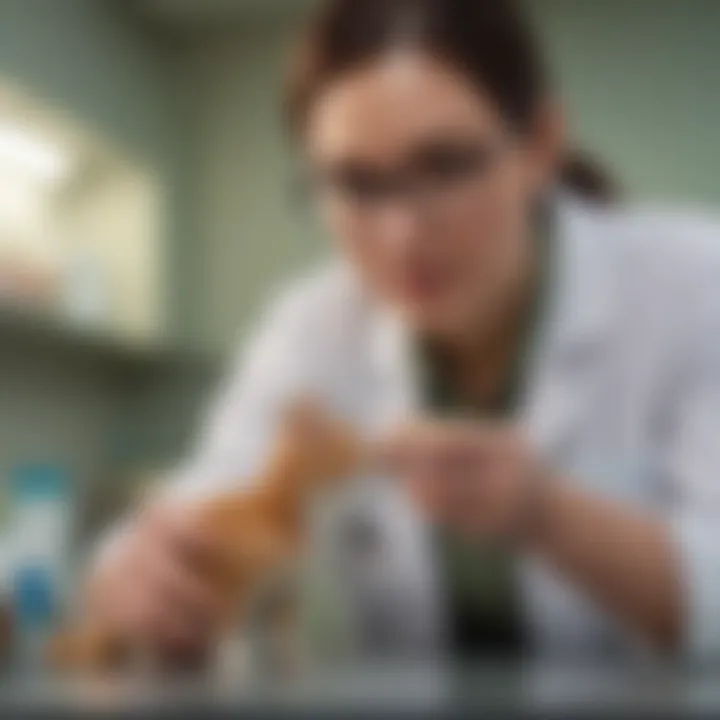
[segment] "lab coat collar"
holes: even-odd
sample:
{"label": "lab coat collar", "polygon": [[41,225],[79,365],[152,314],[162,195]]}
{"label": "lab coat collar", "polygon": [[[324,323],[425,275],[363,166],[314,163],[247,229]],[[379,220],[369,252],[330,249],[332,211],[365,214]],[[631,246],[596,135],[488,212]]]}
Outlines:
{"label": "lab coat collar", "polygon": [[541,334],[542,339],[531,363],[521,421],[528,436],[536,448],[543,452],[549,461],[558,462],[565,459],[565,449],[571,446],[576,434],[582,431],[583,412],[594,403],[593,393],[597,392],[592,371],[600,361],[615,314],[614,300],[618,294],[613,290],[614,277],[609,246],[611,241],[598,219],[601,212],[586,205],[567,192],[559,192],[555,195],[557,238],[554,260],[554,284]]}
{"label": "lab coat collar", "polygon": [[554,194],[556,225],[556,249],[554,254],[551,280],[554,284],[546,318],[549,344],[557,349],[575,349],[579,346],[594,345],[602,340],[612,324],[613,310],[613,276],[611,264],[611,254],[608,250],[609,240],[605,235],[602,224],[598,222],[598,211],[584,203],[568,191],[560,190]]}

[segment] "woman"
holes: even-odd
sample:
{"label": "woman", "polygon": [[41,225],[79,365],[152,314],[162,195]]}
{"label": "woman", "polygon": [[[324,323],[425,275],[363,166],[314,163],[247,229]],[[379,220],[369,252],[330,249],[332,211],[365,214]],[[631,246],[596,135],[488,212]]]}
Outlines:
{"label": "woman", "polygon": [[[387,457],[402,483],[370,482],[359,504],[376,549],[370,567],[348,565],[348,580],[368,624],[367,648],[402,654],[448,649],[458,658],[474,660],[489,655],[627,657],[641,649],[676,657],[707,658],[720,652],[720,442],[720,239],[711,225],[696,219],[654,214],[580,199],[564,181],[575,178],[577,190],[601,191],[604,187],[567,162],[562,117],[531,33],[512,0],[335,0],[316,18],[292,66],[287,112],[322,210],[343,259],[300,283],[272,309],[216,408],[197,458],[182,472],[181,486],[202,490],[251,473],[262,463],[279,409],[296,393],[316,395],[386,441]],[[98,563],[93,582],[95,605],[117,625],[171,649],[201,644],[213,622],[214,597],[185,560],[193,543],[203,543],[180,499],[134,520]]]}

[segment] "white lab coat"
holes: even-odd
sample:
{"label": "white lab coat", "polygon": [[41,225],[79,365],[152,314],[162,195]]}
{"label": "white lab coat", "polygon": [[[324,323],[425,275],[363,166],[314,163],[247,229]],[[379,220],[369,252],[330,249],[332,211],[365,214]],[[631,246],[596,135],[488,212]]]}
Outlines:
{"label": "white lab coat", "polygon": [[[554,466],[593,491],[664,517],[676,540],[687,598],[685,653],[693,659],[720,655],[720,230],[709,221],[693,216],[652,210],[591,208],[566,195],[558,197],[558,241],[552,270],[553,291],[542,340],[532,363],[521,421],[534,445]],[[418,407],[418,396],[407,333],[399,322],[365,295],[350,269],[338,263],[303,280],[273,306],[222,389],[195,457],[181,470],[177,483],[183,490],[204,493],[251,476],[263,464],[279,410],[293,394],[316,394],[370,432],[381,431]],[[342,561],[343,582],[358,598],[357,610],[397,653],[436,653],[443,645],[443,605],[424,523],[390,480],[367,479],[345,507],[371,524],[377,546],[371,560],[354,563],[350,554]],[[528,631],[539,659],[635,657],[639,640],[575,587],[536,561],[526,559],[519,570]]]}

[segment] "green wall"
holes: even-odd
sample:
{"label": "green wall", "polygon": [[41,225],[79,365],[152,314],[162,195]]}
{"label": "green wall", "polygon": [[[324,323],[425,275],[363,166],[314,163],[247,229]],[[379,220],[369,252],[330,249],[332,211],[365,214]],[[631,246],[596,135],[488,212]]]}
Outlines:
{"label": "green wall", "polygon": [[570,112],[571,124],[579,144],[597,150],[633,193],[646,198],[720,203],[720,44],[720,3],[715,0],[532,0],[528,3],[536,16],[559,75]]}
{"label": "green wall", "polygon": [[221,351],[233,349],[274,287],[318,255],[323,245],[304,208],[295,196],[289,150],[285,142],[280,111],[283,70],[287,44],[296,25],[290,18],[275,22],[265,19],[249,21],[244,30],[212,33],[188,44],[183,55],[189,93],[195,152],[193,202],[198,249],[191,263],[203,307],[197,331],[204,343]]}

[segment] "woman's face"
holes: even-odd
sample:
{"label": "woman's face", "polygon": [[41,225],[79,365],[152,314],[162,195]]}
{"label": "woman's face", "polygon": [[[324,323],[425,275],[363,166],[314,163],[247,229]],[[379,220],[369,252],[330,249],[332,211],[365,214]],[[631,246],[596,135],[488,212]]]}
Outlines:
{"label": "woman's face", "polygon": [[328,85],[310,110],[307,126],[308,151],[318,186],[323,215],[329,228],[372,292],[400,312],[418,330],[427,334],[452,337],[460,333],[489,331],[522,283],[529,265],[528,221],[534,198],[552,175],[554,156],[542,131],[520,139],[512,134],[492,100],[461,74],[421,53],[406,51],[392,54],[343,76]]}

